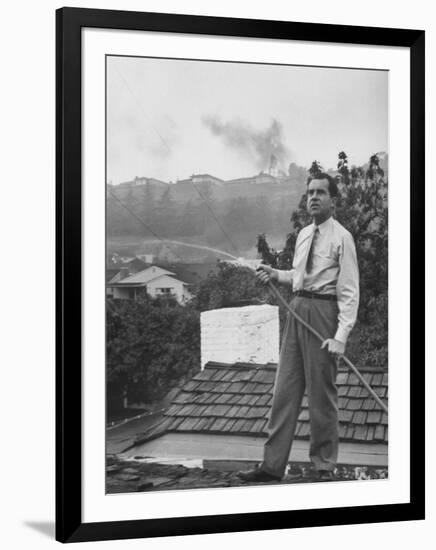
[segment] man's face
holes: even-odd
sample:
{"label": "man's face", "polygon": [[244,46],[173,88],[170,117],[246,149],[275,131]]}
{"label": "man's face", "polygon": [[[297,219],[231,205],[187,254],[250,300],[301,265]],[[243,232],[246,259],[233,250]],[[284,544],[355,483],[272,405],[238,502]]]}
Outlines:
{"label": "man's face", "polygon": [[329,188],[329,182],[325,179],[313,179],[309,184],[307,190],[307,207],[310,214],[315,220],[321,222],[326,219],[331,215],[334,201],[330,195]]}

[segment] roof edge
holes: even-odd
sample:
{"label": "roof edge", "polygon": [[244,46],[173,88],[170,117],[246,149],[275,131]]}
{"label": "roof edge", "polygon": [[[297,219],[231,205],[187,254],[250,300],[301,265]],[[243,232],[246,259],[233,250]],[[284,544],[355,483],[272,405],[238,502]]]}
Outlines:
{"label": "roof edge", "polygon": [[[215,361],[208,361],[204,367],[204,369],[221,368],[232,369],[236,370],[241,369],[246,370],[250,370],[258,368],[265,368],[273,370],[277,369],[277,363],[253,363],[241,362],[227,363]],[[374,373],[388,373],[388,368],[375,366],[366,366],[356,369],[361,373],[369,372]],[[340,365],[338,369],[339,372],[348,372],[353,373],[353,371],[344,365]]]}

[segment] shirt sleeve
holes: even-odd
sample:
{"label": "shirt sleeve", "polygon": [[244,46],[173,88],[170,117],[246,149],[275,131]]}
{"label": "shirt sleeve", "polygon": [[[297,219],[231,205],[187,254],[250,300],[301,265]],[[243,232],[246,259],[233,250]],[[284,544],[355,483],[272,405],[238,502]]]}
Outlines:
{"label": "shirt sleeve", "polygon": [[336,290],[339,311],[338,318],[338,327],[335,335],[335,339],[345,344],[352,329],[356,321],[359,303],[359,274],[356,251],[353,237],[347,232],[342,239],[342,248],[339,259],[339,273]]}
{"label": "shirt sleeve", "polygon": [[294,269],[288,270],[280,270],[276,269],[277,279],[279,283],[286,284],[292,284],[293,280],[293,275],[295,271]]}
{"label": "shirt sleeve", "polygon": [[277,279],[278,283],[284,284],[293,285],[293,281],[295,273],[296,259],[297,248],[301,238],[305,231],[300,231],[297,237],[295,249],[294,254],[293,265],[293,269],[289,270],[280,270],[276,269]]}

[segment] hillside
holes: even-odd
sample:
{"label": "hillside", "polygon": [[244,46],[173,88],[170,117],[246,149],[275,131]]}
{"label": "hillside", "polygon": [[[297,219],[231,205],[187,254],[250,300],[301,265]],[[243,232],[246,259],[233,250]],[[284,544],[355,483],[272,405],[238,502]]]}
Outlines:
{"label": "hillside", "polygon": [[297,207],[305,188],[306,170],[302,169],[294,173],[293,177],[275,177],[264,174],[223,182],[209,175],[197,176],[175,183],[167,183],[149,178],[139,178],[118,186],[108,186],[107,203],[108,238],[113,241],[120,237],[143,238],[150,238],[157,235],[161,238],[182,240],[221,248],[235,254],[235,248],[246,251],[254,246],[253,238],[261,232],[284,237],[290,230],[290,215]]}

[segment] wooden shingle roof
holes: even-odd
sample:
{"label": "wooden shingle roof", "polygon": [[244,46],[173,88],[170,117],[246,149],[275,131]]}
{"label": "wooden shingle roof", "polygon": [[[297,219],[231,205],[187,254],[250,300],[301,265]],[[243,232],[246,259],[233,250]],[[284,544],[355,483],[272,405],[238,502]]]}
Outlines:
{"label": "wooden shingle roof", "polygon": [[[277,364],[247,364],[243,363],[229,364],[209,362],[202,371],[198,373],[182,387],[173,400],[158,429],[147,435],[153,437],[170,432],[184,432],[208,434],[266,436],[268,416],[272,400],[273,387]],[[339,396],[339,436],[342,441],[373,443],[388,443],[388,422],[387,415],[367,392],[355,375],[347,370],[339,369],[336,382]],[[378,368],[367,368],[360,371],[382,400],[387,404],[388,394],[388,376],[386,370]],[[296,429],[295,439],[310,439],[310,430],[307,398],[305,394]]]}

